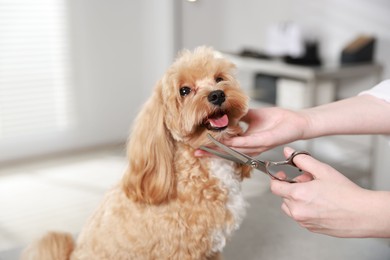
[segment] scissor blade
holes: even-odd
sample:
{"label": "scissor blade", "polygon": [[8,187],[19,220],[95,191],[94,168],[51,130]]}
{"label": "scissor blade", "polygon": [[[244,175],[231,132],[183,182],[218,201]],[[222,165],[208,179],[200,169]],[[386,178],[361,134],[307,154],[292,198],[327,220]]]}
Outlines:
{"label": "scissor blade", "polygon": [[235,157],[231,156],[232,155],[222,153],[218,151],[214,150],[208,147],[202,146],[199,149],[206,151],[219,157],[242,164],[243,162]]}
{"label": "scissor blade", "polygon": [[215,139],[209,134],[208,133],[208,138],[216,145],[232,156],[239,160],[241,163],[246,164],[250,161],[253,159],[249,157],[248,156],[243,154],[228,147],[221,143]]}

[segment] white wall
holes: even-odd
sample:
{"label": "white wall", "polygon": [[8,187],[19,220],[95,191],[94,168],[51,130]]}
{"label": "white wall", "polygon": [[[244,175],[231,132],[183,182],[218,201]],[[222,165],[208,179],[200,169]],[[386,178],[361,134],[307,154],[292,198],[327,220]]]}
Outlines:
{"label": "white wall", "polygon": [[277,0],[273,1],[259,0],[238,1],[234,0],[216,0],[210,1],[200,0],[194,3],[184,1],[182,7],[183,30],[182,37],[183,46],[191,48],[203,44],[208,44],[225,51],[239,51],[243,47],[250,47],[258,49],[264,49],[266,28],[272,23],[286,21],[294,21],[303,27],[309,34],[316,35],[321,41],[322,58],[327,62],[334,63],[338,61],[341,49],[358,34],[363,33],[374,34],[378,39],[376,59],[386,65],[385,77],[390,78],[390,20],[390,1],[386,0],[321,0],[317,1],[297,0]]}
{"label": "white wall", "polygon": [[71,96],[73,100],[71,106],[75,119],[71,128],[62,133],[15,140],[11,140],[0,147],[0,163],[6,161],[82,148],[122,142],[126,140],[132,122],[140,107],[151,93],[155,83],[162,75],[171,62],[177,47],[174,29],[175,27],[174,0],[157,0],[139,1],[117,0],[67,0],[68,5],[69,25],[72,53],[70,61],[73,79],[70,83],[72,87]]}
{"label": "white wall", "polygon": [[173,59],[173,30],[172,1],[163,2],[156,0],[152,1],[100,0],[71,1],[72,26],[75,54],[74,58],[76,82],[75,83],[78,105],[81,112],[79,123],[84,124],[83,131],[90,142],[104,142],[121,141],[125,139],[130,125],[140,106],[150,94],[155,83]]}

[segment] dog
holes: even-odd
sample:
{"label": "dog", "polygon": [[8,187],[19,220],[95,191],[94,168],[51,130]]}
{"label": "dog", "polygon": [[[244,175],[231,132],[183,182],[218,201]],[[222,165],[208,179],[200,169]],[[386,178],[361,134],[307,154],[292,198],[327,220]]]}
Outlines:
{"label": "dog", "polygon": [[200,46],[193,51],[183,50],[156,85],[152,95],[142,108],[135,121],[128,142],[128,156],[129,164],[120,183],[107,193],[99,206],[80,233],[76,243],[70,234],[51,232],[28,247],[23,254],[23,259],[145,259],[220,259],[226,241],[239,226],[245,215],[246,204],[240,190],[241,181],[250,175],[250,167],[238,164],[214,157],[195,157],[194,152],[202,145],[211,145],[206,134],[210,134],[218,140],[238,135],[243,132],[239,121],[248,111],[248,98],[241,89],[234,75],[235,65],[220,55],[210,47]]}

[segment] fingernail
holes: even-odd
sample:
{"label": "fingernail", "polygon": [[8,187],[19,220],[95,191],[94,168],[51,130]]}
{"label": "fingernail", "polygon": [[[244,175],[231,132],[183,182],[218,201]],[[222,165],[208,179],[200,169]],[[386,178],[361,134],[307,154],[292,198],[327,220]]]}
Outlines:
{"label": "fingernail", "polygon": [[295,150],[293,148],[289,147],[284,147],[284,150],[285,154],[292,154]]}

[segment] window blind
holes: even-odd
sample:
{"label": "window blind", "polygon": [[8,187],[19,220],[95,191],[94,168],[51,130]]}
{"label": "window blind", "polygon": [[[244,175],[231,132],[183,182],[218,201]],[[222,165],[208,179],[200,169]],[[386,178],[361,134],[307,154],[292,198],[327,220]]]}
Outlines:
{"label": "window blind", "polygon": [[70,111],[71,95],[70,81],[68,36],[66,22],[66,5],[65,0],[0,0],[0,143],[5,140],[42,135],[64,131],[71,126],[72,120]]}

